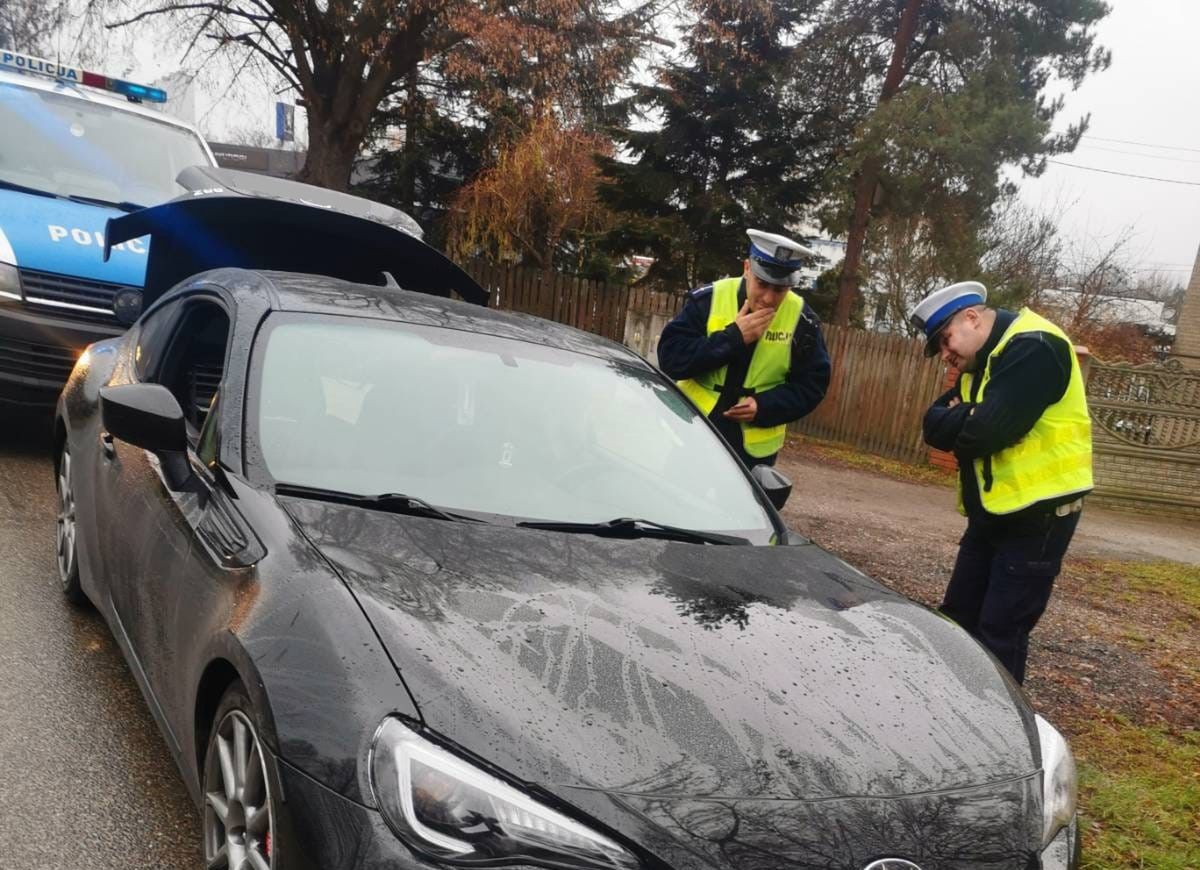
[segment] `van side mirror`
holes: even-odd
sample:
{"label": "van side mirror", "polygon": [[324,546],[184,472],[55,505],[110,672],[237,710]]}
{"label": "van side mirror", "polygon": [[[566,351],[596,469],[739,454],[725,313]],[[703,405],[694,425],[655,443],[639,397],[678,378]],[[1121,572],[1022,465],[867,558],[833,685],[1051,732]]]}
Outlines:
{"label": "van side mirror", "polygon": [[771,466],[759,464],[753,467],[750,472],[751,476],[762,488],[771,503],[777,510],[781,509],[787,501],[792,490],[792,481],[786,476]]}
{"label": "van side mirror", "polygon": [[188,444],[186,426],[182,410],[173,394],[163,386],[155,384],[137,383],[100,387],[100,408],[103,427],[112,437],[152,452],[159,457],[169,487],[173,490],[184,490],[193,476],[187,457]]}

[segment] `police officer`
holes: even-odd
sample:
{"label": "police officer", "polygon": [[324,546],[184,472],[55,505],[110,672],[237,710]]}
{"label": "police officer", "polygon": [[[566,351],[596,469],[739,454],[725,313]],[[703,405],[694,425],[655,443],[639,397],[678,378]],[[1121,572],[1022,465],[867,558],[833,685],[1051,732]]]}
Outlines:
{"label": "police officer", "polygon": [[747,465],[773,464],[786,436],[786,424],[811,412],[823,398],[829,384],[831,368],[818,317],[795,290],[805,258],[813,255],[806,247],[784,236],[749,229],[750,245],[742,276],[726,278],[691,291],[681,312],[664,328],[657,349],[659,367],[678,382],[681,389],[714,424]]}
{"label": "police officer", "polygon": [[954,387],[935,401],[924,417],[924,439],[933,447],[955,453],[959,466],[958,507],[968,520],[941,609],[983,643],[1020,683],[1024,678],[1029,635],[1046,607],[1063,558],[1079,520],[1083,497],[1093,487],[1091,429],[1082,374],[1070,340],[1057,325],[1026,308],[1016,312],[986,307],[986,288],[978,282],[961,282],[931,293],[914,310],[910,322],[926,336],[926,356],[938,356],[961,372]]}

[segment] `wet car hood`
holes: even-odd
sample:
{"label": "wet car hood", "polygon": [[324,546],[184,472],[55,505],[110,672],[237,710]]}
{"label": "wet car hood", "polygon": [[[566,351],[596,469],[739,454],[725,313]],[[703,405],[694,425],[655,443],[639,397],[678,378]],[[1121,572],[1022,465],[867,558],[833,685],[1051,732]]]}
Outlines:
{"label": "wet car hood", "polygon": [[885,588],[818,547],[701,546],[656,540],[624,540],[407,517],[320,502],[279,498],[310,539],[344,576],[393,657],[428,726],[525,781],[644,797],[781,798],[883,797],[1011,782],[1037,770],[1030,739],[1034,725],[1017,688],[960,628]]}

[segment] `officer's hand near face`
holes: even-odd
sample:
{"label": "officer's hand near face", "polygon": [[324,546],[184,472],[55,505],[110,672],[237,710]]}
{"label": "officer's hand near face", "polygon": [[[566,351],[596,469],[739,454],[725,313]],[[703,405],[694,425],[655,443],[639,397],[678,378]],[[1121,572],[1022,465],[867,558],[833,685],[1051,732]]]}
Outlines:
{"label": "officer's hand near face", "polygon": [[748,299],[742,306],[734,322],[741,333],[744,344],[749,344],[758,340],[765,332],[776,314],[774,309],[767,307],[751,312]]}
{"label": "officer's hand near face", "polygon": [[743,398],[743,399],[723,413],[724,418],[740,422],[752,422],[756,416],[757,410],[757,405],[756,400],[752,397]]}

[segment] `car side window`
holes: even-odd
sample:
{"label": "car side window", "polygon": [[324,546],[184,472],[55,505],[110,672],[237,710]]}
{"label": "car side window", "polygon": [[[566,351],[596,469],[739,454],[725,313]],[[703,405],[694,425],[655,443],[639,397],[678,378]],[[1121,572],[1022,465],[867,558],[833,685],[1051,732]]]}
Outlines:
{"label": "car side window", "polygon": [[229,317],[224,307],[212,298],[191,298],[182,301],[182,308],[177,317],[168,319],[172,325],[154,380],[170,390],[180,405],[193,440],[198,437],[223,377],[230,324]]}
{"label": "car side window", "polygon": [[217,460],[218,446],[218,426],[220,393],[218,389],[213,397],[204,418],[196,449],[197,458],[205,465],[210,465]]}
{"label": "car side window", "polygon": [[143,381],[147,380],[148,374],[154,371],[162,355],[171,332],[170,328],[179,310],[181,302],[176,301],[153,310],[141,319],[138,329],[137,340],[134,352],[134,367],[137,378]]}

